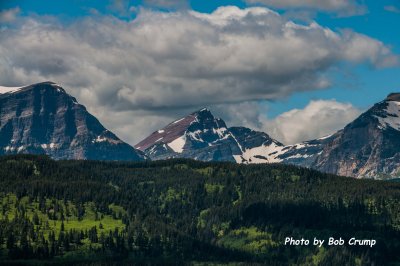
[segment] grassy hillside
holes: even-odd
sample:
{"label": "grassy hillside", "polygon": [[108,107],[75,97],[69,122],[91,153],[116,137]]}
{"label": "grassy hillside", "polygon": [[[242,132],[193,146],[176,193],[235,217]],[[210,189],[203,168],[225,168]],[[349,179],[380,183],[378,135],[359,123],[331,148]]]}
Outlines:
{"label": "grassy hillside", "polygon": [[[384,265],[400,263],[397,253],[400,248],[400,183],[353,179],[324,174],[307,169],[282,165],[239,165],[228,163],[205,163],[188,160],[176,160],[135,163],[75,161],[54,161],[42,156],[19,155],[0,158],[0,258],[3,263],[34,263],[38,260],[50,262],[65,263],[104,260],[118,261],[122,263],[156,263],[227,264],[244,263],[286,265]],[[373,247],[348,245],[336,246],[295,246],[283,245],[286,237],[314,239],[344,238],[373,239],[377,242]]]}

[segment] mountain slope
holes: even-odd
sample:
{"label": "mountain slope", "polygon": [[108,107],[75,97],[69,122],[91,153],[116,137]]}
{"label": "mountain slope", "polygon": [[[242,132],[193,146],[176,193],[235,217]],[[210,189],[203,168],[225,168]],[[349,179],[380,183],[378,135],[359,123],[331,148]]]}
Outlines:
{"label": "mountain slope", "polygon": [[19,88],[0,87],[0,154],[30,153],[35,154],[46,154],[56,159],[81,159],[104,160],[144,160],[145,157],[142,152],[136,150],[121,140],[106,128],[92,115],[60,86],[50,81]]}
{"label": "mountain slope", "polygon": [[400,166],[400,94],[390,94],[385,100],[376,104],[371,108],[335,135],[325,146],[322,153],[317,157],[315,162],[310,166],[324,172],[335,173],[341,175],[356,177],[377,177],[382,178],[399,176]]}
{"label": "mountain slope", "polygon": [[285,146],[281,143],[273,139],[267,134],[263,132],[255,131],[245,127],[232,127],[228,129],[232,135],[240,148],[242,154],[234,156],[236,162],[241,163],[266,163],[279,162],[279,158],[278,160],[277,157],[282,151]]}

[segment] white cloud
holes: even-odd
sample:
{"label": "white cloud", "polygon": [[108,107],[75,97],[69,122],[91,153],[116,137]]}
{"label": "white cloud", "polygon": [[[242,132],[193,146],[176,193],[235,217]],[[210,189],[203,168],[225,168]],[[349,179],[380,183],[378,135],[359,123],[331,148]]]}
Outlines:
{"label": "white cloud", "polygon": [[362,2],[364,1],[352,0],[297,0],[246,0],[247,3],[254,4],[264,4],[271,7],[284,9],[288,8],[305,9],[309,9],[321,11],[334,12],[344,16],[349,15],[357,15],[366,13],[367,9],[365,5]]}
{"label": "white cloud", "polygon": [[[21,85],[50,80],[61,84],[112,130],[119,134],[130,135],[124,138],[133,144],[144,136],[142,132],[150,132],[155,126],[148,122],[155,117],[163,117],[167,121],[201,106],[235,105],[269,99],[280,99],[299,91],[324,89],[331,83],[324,74],[341,62],[366,63],[376,66],[386,66],[396,63],[397,58],[382,42],[351,31],[335,32],[314,22],[306,26],[296,24],[266,8],[256,8],[240,9],[236,7],[222,7],[211,14],[183,11],[165,13],[142,9],[134,20],[128,21],[101,15],[76,21],[71,24],[59,24],[56,18],[40,17],[21,19],[12,27],[2,31],[0,37],[0,69],[1,85]],[[111,117],[124,116],[124,122],[118,122]]]}
{"label": "white cloud", "polygon": [[368,56],[368,60],[373,63],[374,67],[385,67],[394,66],[398,64],[398,57],[391,55],[390,49],[384,46],[383,43],[373,39],[365,35],[355,33],[351,31],[343,31],[343,38],[346,43],[347,41],[346,47],[344,51],[345,57],[353,61],[360,61],[365,60],[366,53]]}
{"label": "white cloud", "polygon": [[272,136],[286,144],[292,144],[325,136],[333,133],[340,129],[360,115],[361,111],[353,106],[349,103],[342,103],[335,100],[313,100],[303,109],[294,109],[284,113],[272,120],[261,118],[263,121],[263,129]]}
{"label": "white cloud", "polygon": [[19,7],[15,7],[15,8],[3,10],[0,10],[0,23],[8,23],[14,21],[17,17],[20,12],[20,8]]}

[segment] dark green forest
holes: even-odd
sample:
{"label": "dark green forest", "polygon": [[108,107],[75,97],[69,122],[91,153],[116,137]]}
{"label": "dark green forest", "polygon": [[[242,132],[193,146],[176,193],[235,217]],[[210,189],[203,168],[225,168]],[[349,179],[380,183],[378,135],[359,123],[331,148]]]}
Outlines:
{"label": "dark green forest", "polygon": [[[135,264],[238,265],[400,265],[400,182],[393,182],[355,179],[324,174],[308,169],[279,164],[259,165],[239,165],[232,163],[209,163],[180,159],[141,163],[85,161],[55,161],[45,156],[18,155],[0,157],[0,264],[10,265],[17,264],[41,265],[45,263],[65,264],[106,262],[130,265]],[[283,245],[286,237],[310,239],[311,243],[307,246]],[[348,245],[347,240],[353,237],[357,239],[375,239],[377,244],[373,246]],[[344,246],[330,246],[326,243],[329,237],[346,239]],[[311,244],[314,237],[325,240],[325,244],[320,247]]]}

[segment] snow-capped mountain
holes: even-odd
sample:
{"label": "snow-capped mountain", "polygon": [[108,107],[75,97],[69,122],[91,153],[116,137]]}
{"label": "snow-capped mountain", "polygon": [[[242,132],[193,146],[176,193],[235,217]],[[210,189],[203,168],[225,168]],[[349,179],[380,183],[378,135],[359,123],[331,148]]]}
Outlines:
{"label": "snow-capped mountain", "polygon": [[206,107],[200,110],[180,119],[176,120],[160,130],[154,132],[148,137],[138,143],[135,147],[145,152],[151,159],[182,158],[190,158],[207,161],[228,161],[244,163],[257,162],[264,159],[258,156],[260,152],[252,149],[261,149],[265,151],[269,150],[273,152],[283,145],[272,139],[266,133],[258,132],[242,127],[228,128],[223,120],[215,117]]}
{"label": "snow-capped mountain", "polygon": [[277,162],[296,165],[313,168],[320,171],[340,175],[361,178],[394,178],[400,176],[400,93],[394,93],[389,95],[386,99],[376,104],[348,125],[343,129],[331,135],[314,140],[307,141],[294,145],[278,146],[274,152],[264,149],[261,146],[251,149],[256,151],[257,157],[265,160],[258,160],[246,161],[246,163],[271,162]]}
{"label": "snow-capped mountain", "polygon": [[400,177],[400,93],[398,94],[391,94],[383,101],[375,105],[343,129],[333,134],[321,138],[292,145],[285,145],[271,138],[268,134],[243,127],[234,127],[228,128],[223,120],[214,117],[209,110],[203,109],[188,116],[173,122],[162,129],[157,131],[135,146],[153,159],[160,159],[181,157],[209,161],[232,161],[245,164],[260,163],[279,163],[292,164],[316,169],[324,172],[353,177],[384,178]]}
{"label": "snow-capped mountain", "polygon": [[179,119],[156,131],[136,145],[134,147],[142,151],[153,160],[172,158],[190,158],[207,161],[229,161],[246,164],[263,163],[287,163],[305,166],[310,166],[314,161],[317,155],[321,153],[323,148],[324,144],[330,140],[332,136],[325,137],[320,139],[309,141],[299,144],[286,146],[270,137],[268,134],[250,129],[245,127],[232,127],[228,128],[223,120],[215,117],[208,109],[204,108],[187,116]]}
{"label": "snow-capped mountain", "polygon": [[333,136],[328,143],[325,144],[322,152],[311,166],[322,171],[341,175],[357,177],[385,178],[396,177],[400,177],[400,93],[395,93],[389,95],[385,100],[378,103],[361,115],[355,120]]}
{"label": "snow-capped mountain", "polygon": [[329,136],[292,145],[284,145],[263,132],[255,131],[245,127],[228,127],[222,119],[216,117],[206,108],[179,119],[156,131],[140,142],[134,148],[124,142],[107,129],[79,103],[60,86],[51,82],[45,82],[22,87],[0,87],[0,155],[22,153],[47,154],[56,159],[130,160],[142,160],[150,158],[155,160],[171,158],[189,158],[205,161],[228,161],[247,164],[260,163],[282,163],[310,167],[324,172],[361,178],[391,178],[400,176],[400,93],[391,94],[384,100],[375,105],[341,130]]}
{"label": "snow-capped mountain", "polygon": [[122,141],[110,131],[103,127],[99,121],[87,111],[85,107],[77,102],[75,98],[71,96],[60,86],[52,82],[44,82],[23,87],[0,87],[0,154],[30,153],[35,154],[46,154],[56,159],[82,159],[105,160],[142,160],[146,158],[144,154]]}
{"label": "snow-capped mountain", "polygon": [[135,148],[144,151],[151,159],[182,158],[191,158],[208,161],[234,161],[233,154],[240,154],[240,151],[228,130],[224,121],[214,117],[208,109],[204,108],[187,116],[177,120],[169,124],[165,127],[159,130],[154,132],[148,137],[137,144]]}

